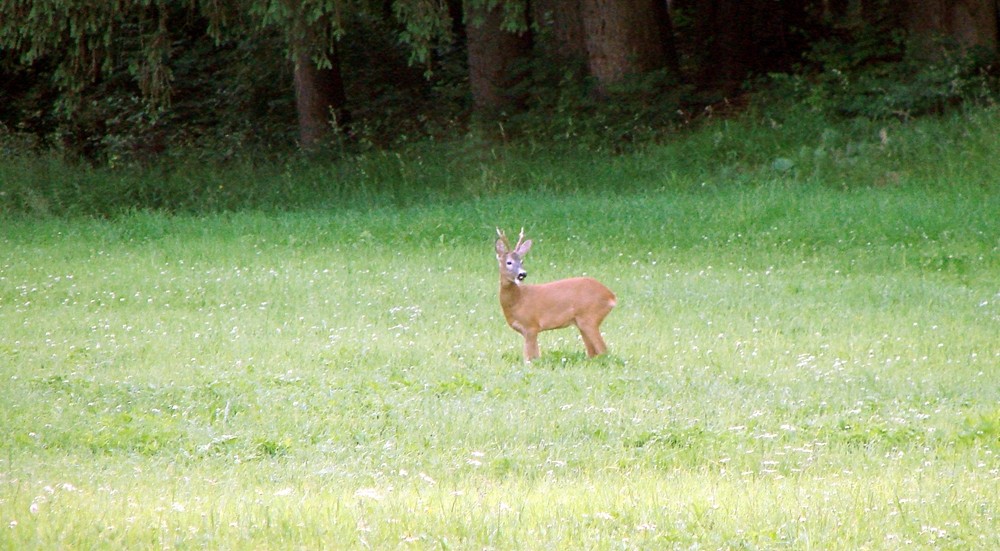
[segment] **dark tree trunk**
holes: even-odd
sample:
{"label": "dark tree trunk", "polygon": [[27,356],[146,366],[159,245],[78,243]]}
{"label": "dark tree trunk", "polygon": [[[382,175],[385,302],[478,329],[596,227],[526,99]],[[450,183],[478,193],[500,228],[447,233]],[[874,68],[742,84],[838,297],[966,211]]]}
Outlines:
{"label": "dark tree trunk", "polygon": [[581,0],[535,0],[531,5],[533,22],[541,30],[539,45],[546,56],[555,60],[585,62],[587,58],[587,49],[581,9]]}
{"label": "dark tree trunk", "polygon": [[348,115],[345,109],[346,95],[337,47],[331,35],[333,26],[330,14],[323,14],[318,20],[310,21],[306,14],[300,11],[295,13],[295,22],[289,34],[289,42],[294,62],[294,82],[300,147],[307,150],[314,148],[322,142],[334,128],[344,127]]}
{"label": "dark tree trunk", "polygon": [[917,47],[927,53],[932,53],[936,48],[935,40],[943,38],[952,40],[958,45],[965,48],[977,46],[996,51],[998,42],[997,5],[996,0],[929,0],[925,1],[909,0],[905,4],[904,24],[914,39]]}
{"label": "dark tree trunk", "polygon": [[737,90],[749,73],[756,54],[753,50],[753,24],[754,2],[739,0],[713,0],[708,3],[706,25],[713,33],[699,79],[702,85],[711,88],[722,90],[726,95]]}
{"label": "dark tree trunk", "polygon": [[657,26],[663,46],[665,50],[666,60],[666,68],[676,75],[680,76],[680,64],[678,56],[673,24],[669,9],[668,0],[659,0],[654,2],[653,8],[654,12],[654,21]]}
{"label": "dark tree trunk", "polygon": [[315,63],[310,55],[303,53],[297,55],[294,74],[300,145],[303,149],[311,149],[320,143],[334,127],[342,127],[347,123],[345,110],[346,96],[337,53],[335,49],[327,55],[332,66],[328,68],[321,68]]}
{"label": "dark tree trunk", "polygon": [[[799,59],[807,45],[803,36],[795,34],[794,29],[804,29],[807,25],[808,10],[805,2],[765,0],[675,0],[675,4],[681,5],[694,19],[693,57],[697,60],[698,71],[695,79],[701,88],[720,92],[725,95],[736,93],[750,75],[786,70]],[[825,2],[823,16],[836,17],[843,7],[841,2]]]}
{"label": "dark tree trunk", "polygon": [[475,109],[480,115],[490,116],[509,108],[516,107],[520,100],[511,90],[517,82],[518,76],[516,69],[517,61],[529,56],[531,48],[531,35],[527,31],[519,33],[504,31],[501,26],[503,22],[503,12],[500,6],[488,11],[482,6],[471,6],[467,4],[466,24],[467,49],[469,72],[469,80]]}
{"label": "dark tree trunk", "polygon": [[602,89],[619,81],[627,75],[638,74],[667,67],[676,67],[676,53],[673,49],[672,29],[664,0],[581,0],[583,27],[585,31],[589,70]]}

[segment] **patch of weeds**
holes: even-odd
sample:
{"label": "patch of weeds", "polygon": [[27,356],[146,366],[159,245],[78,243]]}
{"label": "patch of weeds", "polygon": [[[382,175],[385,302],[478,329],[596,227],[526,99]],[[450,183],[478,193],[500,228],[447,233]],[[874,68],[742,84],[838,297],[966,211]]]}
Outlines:
{"label": "patch of weeds", "polygon": [[481,382],[470,379],[463,373],[457,373],[451,375],[448,379],[440,381],[433,385],[435,394],[439,396],[457,396],[478,393],[484,391],[484,386]]}
{"label": "patch of weeds", "polygon": [[829,434],[831,442],[843,443],[848,446],[870,450],[875,449],[884,449],[907,448],[922,445],[927,439],[926,433],[911,427],[891,427],[879,422],[857,423],[843,422],[838,425],[837,430]]}
{"label": "patch of weeds", "polygon": [[272,458],[287,455],[292,449],[291,443],[286,439],[279,439],[277,440],[269,438],[259,437],[254,439],[254,443],[253,448],[257,455],[266,458]]}
{"label": "patch of weeds", "polygon": [[1000,410],[989,412],[981,413],[967,417],[956,439],[956,443],[969,446],[981,444],[995,447],[1000,445]]}

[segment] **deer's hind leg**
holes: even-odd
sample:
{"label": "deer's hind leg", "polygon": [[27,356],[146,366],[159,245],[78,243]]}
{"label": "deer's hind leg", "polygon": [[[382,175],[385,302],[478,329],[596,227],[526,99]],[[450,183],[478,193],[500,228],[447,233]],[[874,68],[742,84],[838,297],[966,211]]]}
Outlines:
{"label": "deer's hind leg", "polygon": [[577,325],[584,343],[588,357],[592,357],[606,353],[607,348],[599,329],[599,323],[594,323],[580,323]]}
{"label": "deer's hind leg", "polygon": [[603,354],[608,350],[600,331],[600,326],[604,319],[613,307],[609,306],[607,308],[594,312],[590,315],[579,317],[574,321],[580,332],[585,345],[588,357],[592,357]]}

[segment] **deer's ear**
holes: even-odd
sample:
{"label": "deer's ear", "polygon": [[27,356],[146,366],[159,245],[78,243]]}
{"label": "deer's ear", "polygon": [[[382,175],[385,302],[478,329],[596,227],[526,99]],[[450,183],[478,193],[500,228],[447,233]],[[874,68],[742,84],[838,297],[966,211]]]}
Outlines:
{"label": "deer's ear", "polygon": [[521,257],[525,256],[530,249],[532,245],[532,240],[529,239],[525,241],[517,248],[515,252]]}
{"label": "deer's ear", "polygon": [[495,244],[495,249],[498,256],[501,256],[507,253],[506,247],[501,239],[498,239]]}

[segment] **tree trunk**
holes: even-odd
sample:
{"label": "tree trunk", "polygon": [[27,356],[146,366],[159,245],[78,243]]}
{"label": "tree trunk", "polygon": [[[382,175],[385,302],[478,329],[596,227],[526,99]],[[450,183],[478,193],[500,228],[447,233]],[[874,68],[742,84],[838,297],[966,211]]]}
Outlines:
{"label": "tree trunk", "polygon": [[673,48],[672,32],[665,0],[581,0],[583,27],[585,31],[589,70],[602,90],[632,74],[639,74],[667,67],[676,67],[676,54]]}
{"label": "tree trunk", "polygon": [[[738,92],[744,81],[751,75],[787,70],[801,58],[801,54],[808,46],[806,40],[792,30],[808,28],[808,12],[806,3],[768,0],[674,0],[674,4],[686,10],[695,20],[693,48],[698,70],[696,81],[702,89],[727,95]],[[863,5],[867,0],[851,0],[851,2],[832,1],[823,3],[823,15],[830,18],[839,17],[853,6]]]}
{"label": "tree trunk", "polygon": [[997,0],[930,0],[924,1],[908,0],[905,6],[906,14],[904,18],[906,27],[915,40],[917,48],[929,54],[937,49],[935,40],[942,38],[950,39],[963,48],[978,46],[996,51],[998,43]]}
{"label": "tree trunk", "polygon": [[659,33],[660,41],[662,42],[666,58],[665,61],[665,67],[675,75],[680,77],[680,64],[674,32],[673,22],[670,13],[669,4],[670,0],[658,0],[653,2],[653,20]]}
{"label": "tree trunk", "polygon": [[709,3],[705,25],[713,32],[699,80],[703,86],[720,90],[725,94],[729,94],[737,90],[749,73],[755,53],[753,47],[752,23],[754,7],[754,2],[741,0],[713,0]]}
{"label": "tree trunk", "polygon": [[482,5],[471,6],[466,4],[466,27],[469,80],[475,109],[478,113],[489,116],[515,106],[520,102],[510,89],[517,82],[516,61],[529,55],[531,47],[531,35],[526,31],[518,33],[505,31],[501,26],[503,22],[503,12],[500,6],[488,10]]}
{"label": "tree trunk", "polygon": [[329,133],[333,128],[347,124],[345,107],[346,96],[337,53],[335,48],[328,56],[331,64],[330,68],[320,68],[308,53],[299,53],[296,57],[294,75],[300,146],[307,150],[316,147]]}
{"label": "tree trunk", "polygon": [[585,62],[587,58],[587,49],[580,0],[537,0],[531,2],[532,14],[532,20],[541,31],[539,39],[541,48],[549,58],[559,60]]}
{"label": "tree trunk", "polygon": [[[307,150],[317,147],[334,128],[345,126],[347,115],[345,110],[346,94],[340,66],[339,53],[331,35],[333,27],[330,13],[322,15],[311,23],[305,13],[299,10],[294,15],[288,38],[294,61],[294,81],[300,148]],[[318,59],[325,62],[317,63]]]}

